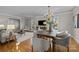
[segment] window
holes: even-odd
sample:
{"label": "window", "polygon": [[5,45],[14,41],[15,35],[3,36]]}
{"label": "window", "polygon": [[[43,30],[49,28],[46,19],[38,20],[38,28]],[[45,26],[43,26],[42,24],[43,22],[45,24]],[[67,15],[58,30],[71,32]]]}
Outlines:
{"label": "window", "polygon": [[6,27],[2,24],[0,24],[0,29],[4,29]]}
{"label": "window", "polygon": [[7,25],[7,29],[15,29],[15,25]]}

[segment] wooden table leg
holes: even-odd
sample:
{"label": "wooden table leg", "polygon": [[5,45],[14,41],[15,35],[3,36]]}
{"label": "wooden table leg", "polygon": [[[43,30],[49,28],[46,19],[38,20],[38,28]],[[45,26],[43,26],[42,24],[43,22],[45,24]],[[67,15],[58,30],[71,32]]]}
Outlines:
{"label": "wooden table leg", "polygon": [[50,53],[51,52],[52,52],[51,42],[50,38],[48,38],[49,42]]}
{"label": "wooden table leg", "polygon": [[51,51],[55,52],[55,41],[56,40],[52,39],[52,42],[53,50]]}
{"label": "wooden table leg", "polygon": [[32,46],[32,53],[33,51],[33,44]]}
{"label": "wooden table leg", "polygon": [[52,37],[52,51],[55,52],[55,41]]}

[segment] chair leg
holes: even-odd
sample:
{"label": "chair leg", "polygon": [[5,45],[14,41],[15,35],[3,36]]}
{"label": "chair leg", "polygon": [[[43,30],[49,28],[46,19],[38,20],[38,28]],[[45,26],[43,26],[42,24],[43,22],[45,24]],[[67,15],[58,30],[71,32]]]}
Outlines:
{"label": "chair leg", "polygon": [[33,44],[32,46],[32,53],[33,51]]}
{"label": "chair leg", "polygon": [[69,47],[67,45],[67,52],[69,52]]}

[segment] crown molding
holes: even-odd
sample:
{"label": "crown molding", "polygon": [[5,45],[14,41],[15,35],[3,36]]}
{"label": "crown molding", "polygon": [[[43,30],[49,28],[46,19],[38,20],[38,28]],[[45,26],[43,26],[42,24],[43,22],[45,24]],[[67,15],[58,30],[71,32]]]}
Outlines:
{"label": "crown molding", "polygon": [[73,10],[68,10],[70,11],[65,11],[57,13],[55,13],[55,16],[60,15],[66,14],[73,13]]}

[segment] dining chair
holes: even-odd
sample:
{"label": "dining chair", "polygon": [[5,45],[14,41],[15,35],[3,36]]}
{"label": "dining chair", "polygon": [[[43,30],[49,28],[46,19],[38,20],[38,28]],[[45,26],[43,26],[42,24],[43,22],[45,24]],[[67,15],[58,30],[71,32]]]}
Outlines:
{"label": "dining chair", "polygon": [[44,52],[48,50],[49,46],[49,41],[41,38],[34,37],[32,40],[33,50],[33,52]]}
{"label": "dining chair", "polygon": [[71,35],[70,34],[66,34],[61,36],[55,37],[55,44],[58,45],[66,47],[67,52],[69,52],[69,48]]}

